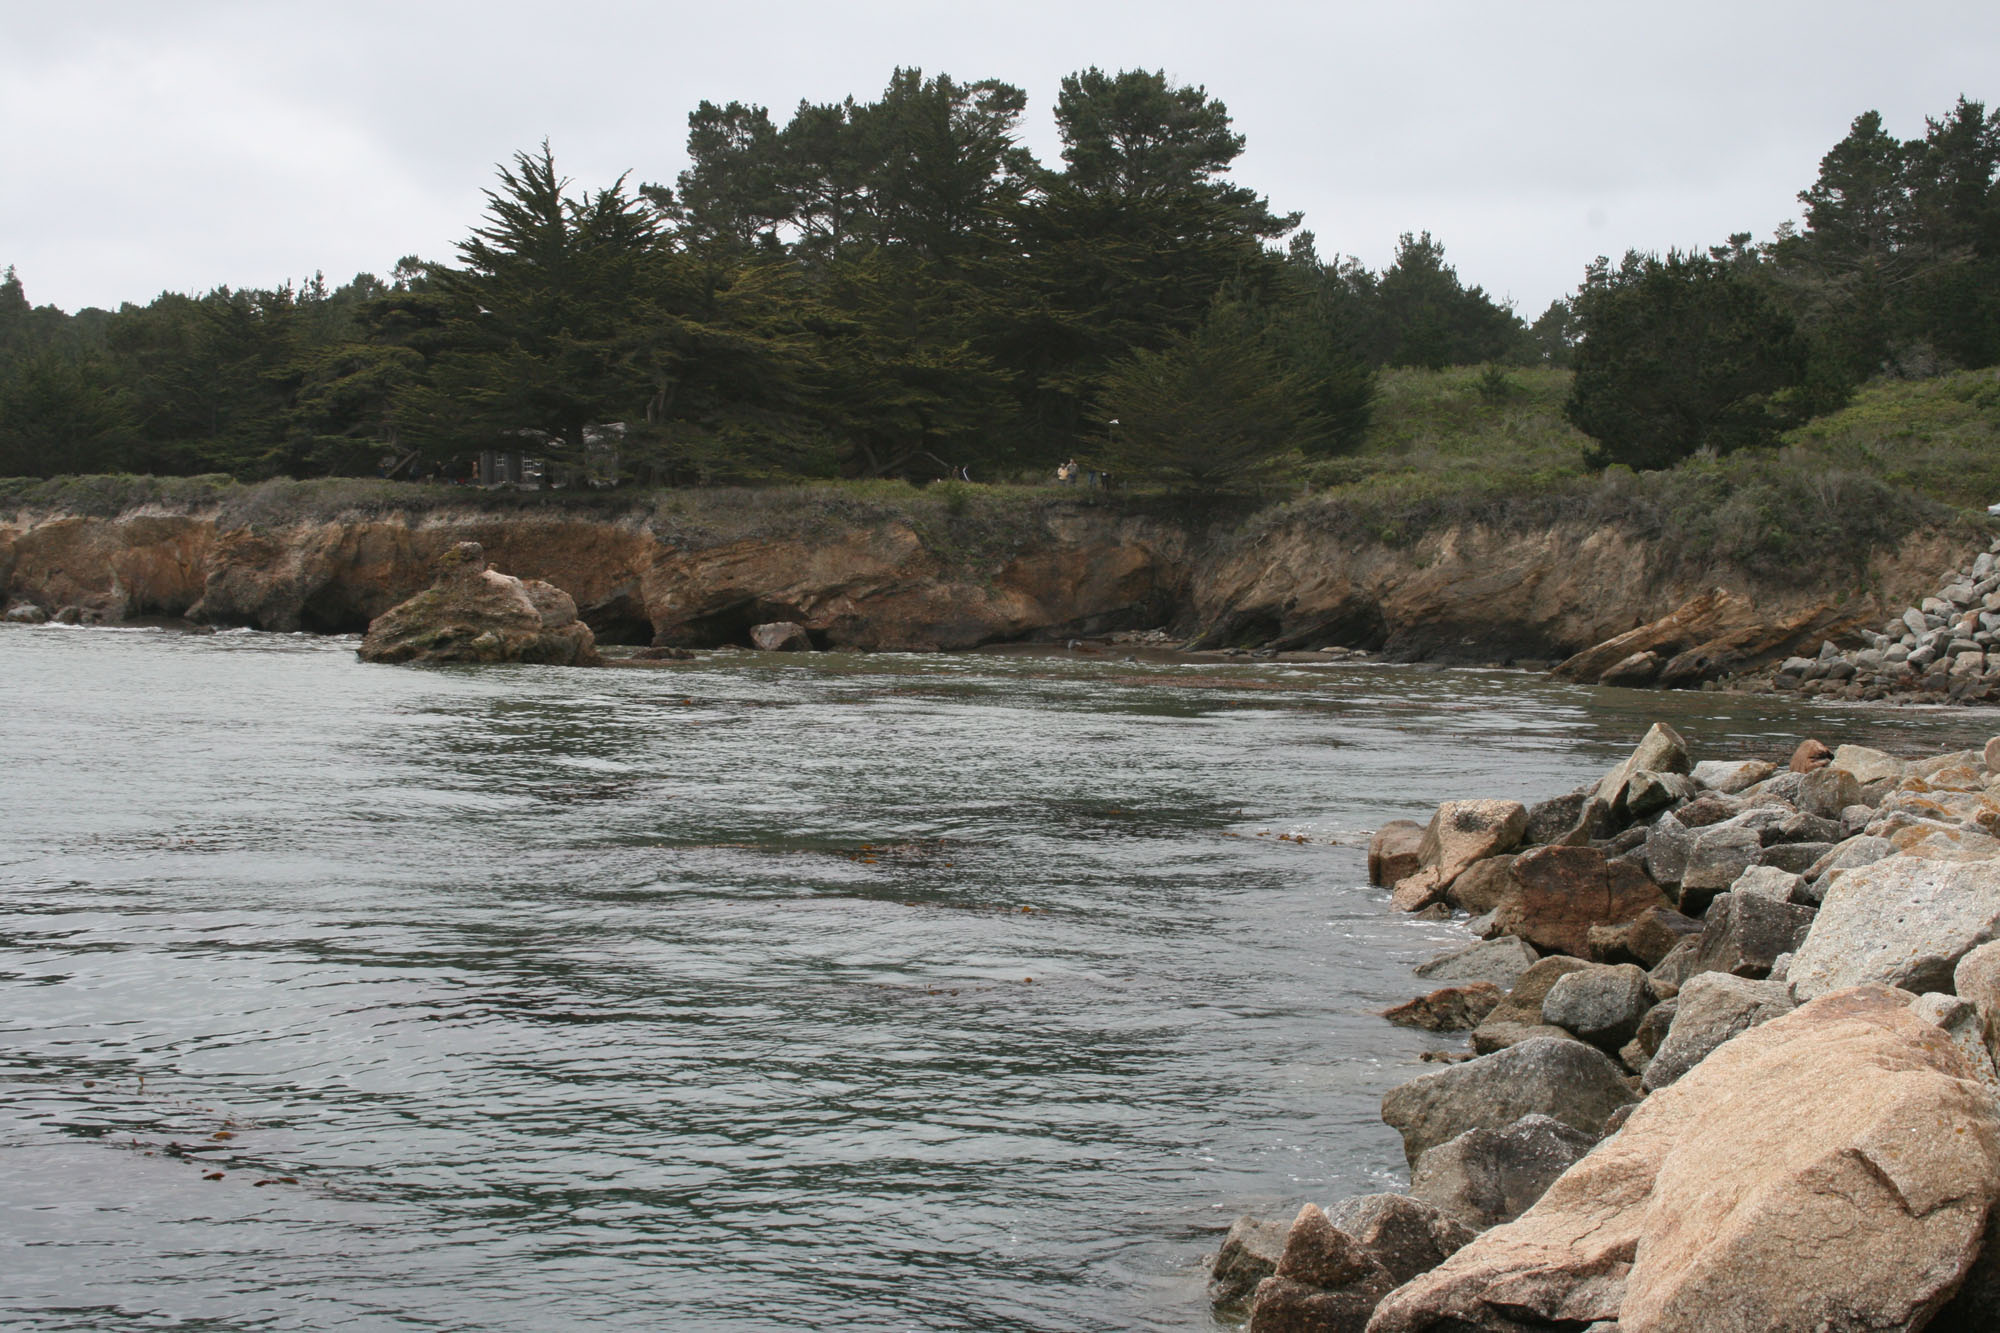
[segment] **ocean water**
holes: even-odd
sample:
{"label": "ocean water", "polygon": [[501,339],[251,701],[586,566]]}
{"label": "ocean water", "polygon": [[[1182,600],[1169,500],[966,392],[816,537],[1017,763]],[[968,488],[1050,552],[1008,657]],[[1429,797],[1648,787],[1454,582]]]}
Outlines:
{"label": "ocean water", "polygon": [[1992,714],[1828,707],[1569,687],[1512,672],[1127,661],[1117,655],[717,656],[657,669],[395,668],[358,664],[351,638],[10,627],[0,631],[0,1326],[33,1330],[1208,1329],[1202,1262],[1232,1218],[1404,1184],[1401,1147],[1376,1108],[1440,1038],[1389,1026],[1375,1012],[1422,990],[1409,967],[1466,932],[1399,916],[1364,880],[1367,831],[1459,795],[1541,799],[1596,777],[1658,716],[1683,729],[1700,757],[1784,756],[1803,734],[1915,753],[1984,743]]}

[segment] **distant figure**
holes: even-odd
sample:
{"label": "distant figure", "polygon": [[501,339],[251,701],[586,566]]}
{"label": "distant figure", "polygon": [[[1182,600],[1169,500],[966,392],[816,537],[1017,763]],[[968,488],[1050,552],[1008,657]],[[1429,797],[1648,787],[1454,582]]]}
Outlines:
{"label": "distant figure", "polygon": [[1060,484],[1074,485],[1079,471],[1079,466],[1073,458],[1058,467],[1056,476]]}

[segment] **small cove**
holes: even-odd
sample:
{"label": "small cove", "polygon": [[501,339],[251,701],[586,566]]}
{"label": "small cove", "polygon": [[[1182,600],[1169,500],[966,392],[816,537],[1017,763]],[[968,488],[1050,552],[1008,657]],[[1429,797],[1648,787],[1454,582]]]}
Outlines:
{"label": "small cove", "polygon": [[1808,707],[1776,700],[1584,689],[1520,673],[1016,656],[718,656],[654,671],[363,667],[350,639],[52,628],[0,631],[7,725],[0,729],[0,1171],[0,1323],[37,1329],[546,1328],[1166,1329],[1208,1327],[1199,1261],[1234,1215],[1401,1185],[1402,1150],[1376,1105],[1438,1039],[1383,1024],[1373,1012],[1420,989],[1408,968],[1464,931],[1396,916],[1365,882],[1365,830],[1467,794],[1538,800],[1599,774],[1655,719],[1672,722],[1702,758],[1781,757],[1804,734],[1909,754],[1983,743],[1994,722],[1982,712]]}

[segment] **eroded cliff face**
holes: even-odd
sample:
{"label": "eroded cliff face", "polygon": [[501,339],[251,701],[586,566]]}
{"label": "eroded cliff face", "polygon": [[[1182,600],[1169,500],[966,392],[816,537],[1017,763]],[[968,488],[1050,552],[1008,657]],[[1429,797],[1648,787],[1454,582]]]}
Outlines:
{"label": "eroded cliff face", "polygon": [[1051,513],[1010,552],[974,557],[951,550],[949,533],[928,539],[914,523],[893,520],[806,535],[687,544],[654,533],[643,515],[628,518],[528,517],[446,509],[425,513],[268,527],[224,527],[215,514],[127,514],[108,519],[22,514],[0,525],[0,568],[10,605],[27,601],[53,614],[71,606],[86,620],[114,622],[142,616],[182,616],[198,622],[282,631],[362,632],[374,618],[428,586],[436,559],[459,541],[478,541],[494,568],[552,584],[574,597],[583,621],[605,642],[708,646],[746,642],[750,625],[775,620],[798,620],[823,648],[937,651],[1038,635],[1089,634],[1165,623],[1181,604],[1188,575],[1185,535],[1172,526],[1086,509]]}
{"label": "eroded cliff face", "polygon": [[[1278,526],[1204,563],[1191,583],[1191,620],[1200,643],[1216,645],[1255,641],[1285,648],[1333,644],[1371,648],[1400,659],[1461,661],[1558,661],[1679,613],[1652,641],[1676,654],[1700,644],[1718,645],[1712,668],[1675,683],[1691,683],[1879,622],[1962,554],[1942,533],[1920,532],[1874,560],[1861,580],[1828,576],[1773,585],[1724,568],[1663,577],[1661,569],[1687,567],[1653,543],[1616,529],[1565,523],[1532,532],[1503,532],[1472,525],[1445,528],[1407,546],[1355,543],[1299,522]],[[1635,651],[1627,646],[1603,661],[1608,666]]]}
{"label": "eroded cliff face", "polygon": [[1664,661],[1707,643],[1727,647],[1728,670],[1761,663],[1880,620],[1914,599],[1961,553],[1942,533],[1920,532],[1875,560],[1863,579],[1792,580],[1774,587],[1726,570],[1663,578],[1660,569],[1688,567],[1631,533],[1576,524],[1523,532],[1447,527],[1404,547],[1351,540],[1302,518],[1266,524],[1253,534],[1197,533],[1167,521],[1085,506],[1051,506],[1000,548],[961,549],[948,525],[891,518],[765,536],[702,540],[660,530],[643,511],[623,517],[494,513],[472,506],[276,526],[228,526],[214,513],[133,512],[106,519],[22,513],[0,523],[0,572],[10,605],[29,601],[52,613],[73,605],[86,620],[163,616],[281,631],[352,632],[428,585],[435,559],[458,541],[478,541],[495,568],[562,588],[601,641],[698,647],[747,642],[750,625],[787,619],[805,625],[819,647],[869,650],[951,650],[993,642],[1166,625],[1208,647],[1363,647],[1408,660],[1549,662],[1582,653],[1581,680],[1645,647]]}

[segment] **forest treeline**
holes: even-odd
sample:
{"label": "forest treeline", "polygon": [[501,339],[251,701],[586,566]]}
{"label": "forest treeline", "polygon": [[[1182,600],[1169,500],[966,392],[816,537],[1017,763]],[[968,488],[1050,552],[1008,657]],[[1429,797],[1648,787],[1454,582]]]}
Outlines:
{"label": "forest treeline", "polygon": [[781,122],[760,106],[701,104],[689,117],[688,166],[672,184],[573,185],[545,145],[506,164],[452,263],[406,258],[387,276],[161,297],[113,311],[33,307],[12,268],[0,282],[0,475],[227,473],[240,478],[427,474],[489,449],[527,451],[574,470],[614,432],[622,477],[659,485],[838,476],[1005,478],[1075,457],[1126,476],[1202,488],[1253,483],[1297,462],[1350,451],[1365,435],[1378,370],[1395,366],[1575,364],[1568,417],[1598,443],[1592,462],[1660,468],[1694,452],[1764,444],[1877,375],[1919,376],[2000,362],[2000,116],[1963,99],[1918,140],[1897,141],[1870,111],[1822,161],[1800,224],[1759,245],[1743,234],[1702,252],[1593,263],[1576,293],[1529,321],[1456,273],[1431,235],[1405,235],[1385,270],[1320,253],[1314,236],[1229,175],[1245,144],[1220,100],[1154,72],[1088,69],[1064,79],[1055,105],[1061,164],[1039,163],[1020,142],[1026,95],[1012,85],[897,70],[877,100],[802,105]]}

